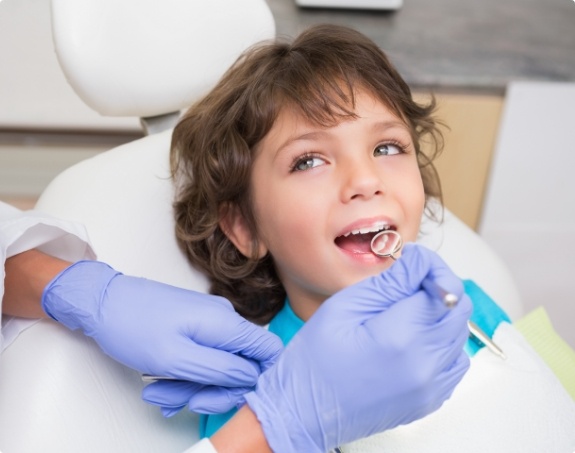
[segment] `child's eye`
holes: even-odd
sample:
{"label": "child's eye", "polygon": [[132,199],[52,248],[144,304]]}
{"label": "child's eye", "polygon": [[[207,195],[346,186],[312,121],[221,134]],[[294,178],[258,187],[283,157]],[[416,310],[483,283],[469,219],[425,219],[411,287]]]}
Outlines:
{"label": "child's eye", "polygon": [[386,156],[399,154],[404,151],[402,146],[398,144],[390,143],[382,144],[377,146],[374,151],[374,156]]}
{"label": "child's eye", "polygon": [[325,164],[325,160],[319,157],[311,155],[307,155],[296,158],[291,167],[291,171],[294,172],[301,171],[305,171]]}

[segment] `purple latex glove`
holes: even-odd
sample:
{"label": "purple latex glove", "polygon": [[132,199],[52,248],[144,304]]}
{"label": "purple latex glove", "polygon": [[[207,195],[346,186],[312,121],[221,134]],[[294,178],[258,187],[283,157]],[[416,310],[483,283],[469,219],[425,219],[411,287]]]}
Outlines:
{"label": "purple latex glove", "polygon": [[187,406],[189,410],[197,413],[208,414],[216,414],[228,412],[230,409],[238,407],[245,403],[244,394],[249,391],[253,390],[254,386],[248,387],[220,387],[212,385],[204,385],[193,382],[183,381],[172,382],[164,380],[160,380],[149,385],[143,390],[143,400],[149,403],[160,407],[163,415],[170,418],[182,409]]}
{"label": "purple latex glove", "polygon": [[[196,382],[200,386],[209,385],[218,390],[223,405],[238,398],[249,388],[254,386],[261,371],[266,369],[276,360],[282,349],[281,341],[274,335],[244,319],[235,312],[230,302],[223,298],[178,288],[146,279],[126,276],[103,263],[95,261],[82,261],[69,266],[45,287],[42,299],[43,309],[48,315],[73,330],[80,329],[95,340],[103,351],[116,360],[143,373]],[[167,381],[163,387],[165,392],[177,391],[180,381]]]}
{"label": "purple latex glove", "polygon": [[[336,446],[414,421],[438,409],[451,394],[469,367],[469,359],[462,349],[469,335],[467,324],[472,308],[470,300],[463,293],[462,283],[435,253],[416,245],[406,245],[401,257],[388,271],[342,290],[327,300],[294,338],[274,365],[260,376],[256,390],[245,395],[248,404],[255,413],[273,450],[279,452],[325,452]],[[444,288],[460,297],[458,305],[450,310],[422,289],[423,278],[432,278]]]}

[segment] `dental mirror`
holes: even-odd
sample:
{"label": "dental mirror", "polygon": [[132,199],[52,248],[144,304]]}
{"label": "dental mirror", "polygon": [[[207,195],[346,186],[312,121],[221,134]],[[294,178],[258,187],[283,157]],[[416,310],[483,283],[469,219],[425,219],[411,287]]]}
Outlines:
{"label": "dental mirror", "polygon": [[371,241],[371,250],[376,255],[385,258],[391,258],[394,260],[398,259],[395,256],[401,249],[403,245],[403,241],[400,234],[393,230],[384,230],[374,236]]}

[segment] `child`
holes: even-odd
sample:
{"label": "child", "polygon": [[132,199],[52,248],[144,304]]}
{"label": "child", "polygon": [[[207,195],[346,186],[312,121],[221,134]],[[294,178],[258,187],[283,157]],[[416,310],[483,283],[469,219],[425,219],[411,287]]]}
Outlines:
{"label": "child", "polygon": [[[425,155],[418,144],[426,134],[434,140],[440,136],[432,117],[433,105],[422,107],[413,102],[409,88],[376,45],[357,32],[339,27],[319,26],[303,34],[292,44],[272,44],[253,49],[228,72],[214,90],[190,110],[177,127],[173,136],[173,166],[189,176],[176,203],[177,235],[192,263],[204,270],[212,280],[212,292],[231,299],[240,314],[262,324],[266,323],[283,307],[287,291],[293,310],[305,321],[327,296],[357,280],[380,272],[390,266],[393,261],[375,258],[366,248],[373,233],[348,235],[352,230],[394,228],[407,241],[415,241],[426,199],[440,197],[439,181],[431,161],[438,151]],[[345,268],[324,272],[338,260],[313,249],[324,245],[326,239],[340,261],[343,254],[348,262]],[[318,270],[325,279],[332,274],[334,280],[319,287],[301,279]],[[318,224],[321,211],[330,216],[329,225]],[[363,162],[355,162],[360,147]],[[340,203],[343,207],[337,213],[333,203]],[[326,237],[315,237],[319,228]],[[312,269],[299,269],[299,262]],[[346,178],[347,188],[339,182]]]}
{"label": "child", "polygon": [[[245,53],[206,97],[191,108],[175,129],[172,144],[172,166],[179,185],[175,206],[178,238],[191,262],[210,276],[212,293],[227,297],[241,315],[257,323],[266,324],[287,343],[324,300],[345,287],[389,268],[394,260],[375,256],[370,249],[371,238],[382,229],[396,230],[406,243],[417,240],[421,219],[430,199],[442,199],[439,182],[432,162],[440,150],[441,136],[432,115],[435,105],[420,106],[412,100],[410,90],[385,55],[373,42],[358,32],[339,26],[319,25],[304,32],[290,44],[278,42],[258,46]],[[492,333],[498,323],[509,319],[494,304],[489,304],[490,324],[481,326]],[[203,420],[204,434],[210,435],[227,417],[213,416]],[[420,144],[428,137],[431,145],[425,154]]]}

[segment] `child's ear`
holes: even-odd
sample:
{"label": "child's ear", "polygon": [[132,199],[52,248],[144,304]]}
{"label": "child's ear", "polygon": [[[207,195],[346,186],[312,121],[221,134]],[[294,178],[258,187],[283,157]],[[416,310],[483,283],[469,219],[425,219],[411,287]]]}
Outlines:
{"label": "child's ear", "polygon": [[[253,244],[256,239],[253,235],[244,217],[241,213],[239,208],[235,204],[229,203],[220,208],[220,217],[219,226],[227,237],[244,256],[248,258],[253,258],[252,253]],[[267,247],[259,240],[258,245],[257,258],[261,258],[267,254]]]}

